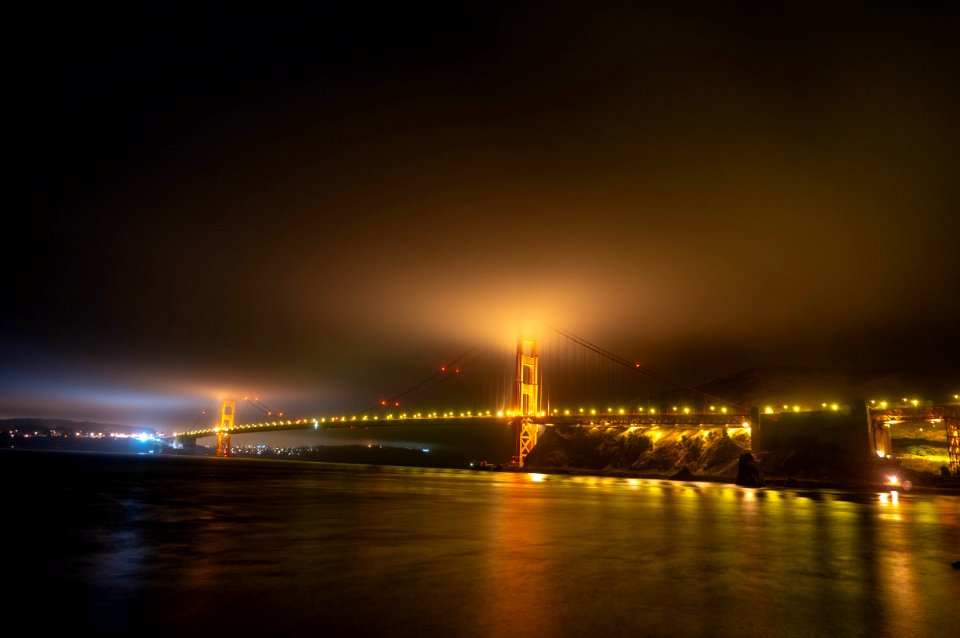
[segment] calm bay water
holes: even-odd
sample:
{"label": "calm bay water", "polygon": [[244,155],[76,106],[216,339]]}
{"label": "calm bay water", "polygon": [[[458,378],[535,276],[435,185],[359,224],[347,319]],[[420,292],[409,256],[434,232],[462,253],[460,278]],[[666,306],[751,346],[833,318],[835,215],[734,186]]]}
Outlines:
{"label": "calm bay water", "polygon": [[227,459],[0,452],[5,501],[2,538],[6,560],[5,629],[17,618],[30,618],[32,632],[55,629],[98,635],[215,636],[219,635],[592,636],[950,636],[960,627],[960,572],[949,565],[960,558],[960,497],[904,494],[895,503],[880,494],[793,490],[748,490],[733,485]]}

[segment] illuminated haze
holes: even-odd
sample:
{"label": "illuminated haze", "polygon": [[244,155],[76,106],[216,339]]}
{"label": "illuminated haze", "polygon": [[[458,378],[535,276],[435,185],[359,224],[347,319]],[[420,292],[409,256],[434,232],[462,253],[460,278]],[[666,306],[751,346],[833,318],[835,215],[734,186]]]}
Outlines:
{"label": "illuminated haze", "polygon": [[53,416],[159,426],[188,424],[225,393],[254,393],[294,414],[361,408],[410,385],[476,342],[510,347],[520,325],[560,326],[687,383],[699,383],[749,367],[781,365],[957,371],[958,96],[953,33],[937,5],[844,10],[832,6],[745,10],[652,3],[640,8],[537,10],[476,8],[435,13],[368,16],[330,9],[307,15],[133,13],[24,19],[24,33],[46,41],[19,71],[18,190],[26,196],[16,243],[5,256],[0,416]]}

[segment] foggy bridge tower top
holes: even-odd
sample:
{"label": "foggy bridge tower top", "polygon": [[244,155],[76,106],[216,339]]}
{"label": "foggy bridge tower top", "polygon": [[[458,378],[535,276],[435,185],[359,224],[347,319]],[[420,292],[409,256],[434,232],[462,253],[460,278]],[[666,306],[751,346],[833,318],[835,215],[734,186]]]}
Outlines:
{"label": "foggy bridge tower top", "polygon": [[217,431],[217,444],[216,455],[225,457],[230,455],[230,432],[234,425],[236,413],[236,401],[233,399],[223,399],[221,404],[220,419],[216,429]]}
{"label": "foggy bridge tower top", "polygon": [[518,451],[517,462],[521,468],[524,464],[524,459],[537,443],[538,426],[531,417],[536,416],[540,409],[540,377],[537,344],[534,338],[522,338],[518,339],[517,360],[517,383],[516,399],[514,414],[518,417],[517,428],[517,447]]}

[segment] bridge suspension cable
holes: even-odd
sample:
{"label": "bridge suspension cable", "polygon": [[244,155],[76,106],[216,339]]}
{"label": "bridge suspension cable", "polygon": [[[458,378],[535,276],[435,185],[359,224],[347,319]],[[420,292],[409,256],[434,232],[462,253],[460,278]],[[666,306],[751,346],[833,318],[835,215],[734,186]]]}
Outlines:
{"label": "bridge suspension cable", "polygon": [[362,414],[386,407],[399,407],[401,402],[406,403],[415,399],[443,383],[455,378],[487,353],[490,348],[477,352],[479,346],[473,346],[448,363],[441,366],[438,370],[407,389],[362,411]]}
{"label": "bridge suspension cable", "polygon": [[257,398],[251,398],[247,396],[243,399],[248,403],[268,416],[273,416],[275,415],[281,417],[285,415],[282,411],[276,411],[266,405]]}
{"label": "bridge suspension cable", "polygon": [[723,404],[739,409],[745,409],[744,407],[736,403],[711,394],[688,385],[670,379],[638,363],[632,362],[620,356],[566,330],[550,326],[551,330],[580,346],[610,361],[662,383],[684,391],[690,392]]}

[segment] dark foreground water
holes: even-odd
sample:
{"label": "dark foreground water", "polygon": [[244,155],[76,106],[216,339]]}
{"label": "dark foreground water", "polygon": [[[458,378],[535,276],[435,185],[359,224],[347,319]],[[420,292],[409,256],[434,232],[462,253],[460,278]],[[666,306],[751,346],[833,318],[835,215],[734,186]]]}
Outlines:
{"label": "dark foreground water", "polygon": [[261,461],[13,452],[0,450],[0,475],[3,479],[4,635],[28,635],[12,630],[15,621],[27,618],[29,635],[56,629],[77,635],[170,636],[340,636],[952,636],[960,626],[960,572],[949,565],[960,558],[960,499],[949,496],[902,494],[896,503],[879,494],[741,489],[730,485]]}

